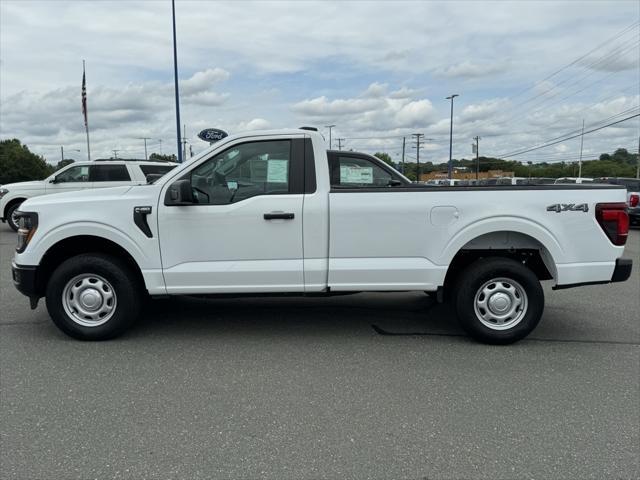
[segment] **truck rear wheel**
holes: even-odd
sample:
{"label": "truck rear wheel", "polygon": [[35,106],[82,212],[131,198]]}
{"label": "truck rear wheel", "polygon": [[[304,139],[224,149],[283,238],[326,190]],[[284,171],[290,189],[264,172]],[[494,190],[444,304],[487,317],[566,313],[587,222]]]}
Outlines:
{"label": "truck rear wheel", "polygon": [[83,340],[105,340],[118,336],[131,326],[139,314],[141,300],[140,289],[130,268],[116,258],[106,255],[96,253],[78,255],[63,262],[52,274],[46,287],[46,305],[53,322],[67,335]]}
{"label": "truck rear wheel", "polygon": [[507,344],[515,342],[527,336],[539,324],[544,308],[544,294],[539,281],[535,274],[523,264],[511,259],[494,257],[481,259],[475,262],[459,275],[454,294],[455,304],[459,321],[467,333],[477,340],[491,344]]}

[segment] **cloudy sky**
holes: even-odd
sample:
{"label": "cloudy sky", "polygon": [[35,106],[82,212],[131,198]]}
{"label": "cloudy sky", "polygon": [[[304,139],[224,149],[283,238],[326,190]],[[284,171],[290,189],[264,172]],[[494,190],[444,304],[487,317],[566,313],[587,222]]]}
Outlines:
{"label": "cloudy sky", "polygon": [[[526,153],[519,152],[570,136],[586,123],[586,131],[640,113],[640,1],[390,2],[297,2],[176,1],[182,120],[195,153],[208,146],[195,136],[204,127],[216,127],[232,132],[249,129],[313,126],[336,124],[332,139],[344,138],[344,147],[371,152],[384,149],[399,161],[403,136],[407,136],[407,160],[416,155],[409,142],[412,133],[424,133],[428,139],[420,159],[443,162],[448,156],[450,103],[444,97],[457,92],[454,108],[454,157],[471,157],[472,137],[479,134],[481,155],[507,155],[523,161],[577,160],[581,140],[577,138]],[[83,58],[86,62],[92,157],[109,157],[116,148],[121,156],[141,158],[144,154],[142,137],[151,137],[149,151],[172,153],[176,150],[170,1],[45,1],[1,0],[0,5],[0,138],[18,138],[53,163],[60,159],[60,145],[64,145],[68,158],[85,159],[86,149],[80,97]],[[584,136],[585,159],[621,147],[637,149],[640,117]]]}

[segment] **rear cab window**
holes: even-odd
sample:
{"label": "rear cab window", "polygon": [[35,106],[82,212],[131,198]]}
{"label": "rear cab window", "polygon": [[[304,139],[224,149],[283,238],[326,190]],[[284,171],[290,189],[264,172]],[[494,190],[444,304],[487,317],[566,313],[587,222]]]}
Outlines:
{"label": "rear cab window", "polygon": [[382,188],[403,185],[407,185],[407,183],[403,178],[382,162],[370,157],[359,154],[328,152],[328,156],[331,188]]}

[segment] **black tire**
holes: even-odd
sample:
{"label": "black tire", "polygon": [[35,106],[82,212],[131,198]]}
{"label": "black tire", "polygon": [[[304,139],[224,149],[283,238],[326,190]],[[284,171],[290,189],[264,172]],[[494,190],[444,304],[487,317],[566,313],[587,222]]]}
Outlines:
{"label": "black tire", "polygon": [[[544,308],[544,293],[540,282],[535,274],[520,262],[508,258],[495,257],[478,260],[465,269],[458,277],[453,295],[458,318],[461,325],[468,334],[480,342],[491,344],[509,344],[524,338],[539,324]],[[490,308],[504,308],[506,320],[502,319]],[[496,279],[504,279],[505,281],[491,282]],[[492,300],[498,302],[490,306]],[[503,295],[499,299],[497,294]]]}
{"label": "black tire", "polygon": [[22,202],[18,202],[11,204],[6,211],[6,219],[7,223],[12,230],[17,231],[19,227],[19,225],[15,222],[13,218],[13,214],[20,206]]}
{"label": "black tire", "polygon": [[[48,282],[46,289],[46,305],[53,322],[66,334],[77,339],[94,341],[111,339],[121,334],[133,325],[140,312],[143,290],[139,284],[134,273],[125,263],[114,257],[99,253],[91,253],[76,256],[68,259],[55,269]],[[88,320],[76,318],[68,309],[73,310],[68,304],[75,300],[63,300],[63,295],[73,299],[73,294],[65,290],[68,285],[77,286],[81,284],[102,292],[102,288],[90,286],[92,275],[104,281],[103,287],[107,296],[111,290],[111,313],[95,320],[93,325],[80,324]],[[80,277],[85,278],[80,282],[71,284],[72,279]],[[83,316],[77,309],[74,315]],[[79,302],[80,294],[75,301]],[[102,300],[102,304],[108,303]]]}

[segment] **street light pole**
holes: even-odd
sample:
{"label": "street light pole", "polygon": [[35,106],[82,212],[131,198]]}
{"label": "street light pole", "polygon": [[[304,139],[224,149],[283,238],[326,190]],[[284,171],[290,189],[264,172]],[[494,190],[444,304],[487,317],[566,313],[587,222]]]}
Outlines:
{"label": "street light pole", "polygon": [[179,94],[178,78],[177,57],[176,29],[175,12],[175,0],[172,0],[172,9],[173,31],[173,42],[174,64],[174,75],[175,93],[176,115],[177,143],[177,148],[178,162],[182,164],[183,158],[182,159],[180,117]]}
{"label": "street light pole", "polygon": [[583,118],[582,126],[582,130],[580,147],[579,168],[578,174],[578,178],[582,178],[582,162],[583,148],[584,132],[584,128],[585,122]]}
{"label": "street light pole", "polygon": [[452,143],[453,121],[453,103],[455,97],[459,96],[459,94],[454,94],[445,98],[451,100],[451,105],[450,128],[450,147],[448,167],[448,178],[451,179],[452,177]]}
{"label": "street light pole", "polygon": [[324,127],[329,129],[329,148],[331,151],[332,147],[332,128],[336,126],[335,124],[331,125],[328,125]]}
{"label": "street light pole", "polygon": [[416,133],[411,135],[415,138],[416,144],[414,148],[416,148],[416,158],[417,162],[416,171],[416,181],[419,182],[420,180],[420,158],[419,154],[422,143],[421,139],[425,135],[420,133]]}
{"label": "street light pole", "polygon": [[476,153],[476,180],[479,180],[479,139],[482,137],[477,136],[473,138],[476,142],[476,149],[475,147]]}

